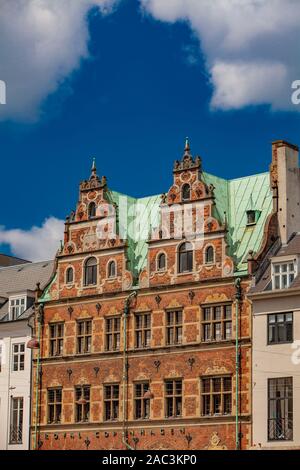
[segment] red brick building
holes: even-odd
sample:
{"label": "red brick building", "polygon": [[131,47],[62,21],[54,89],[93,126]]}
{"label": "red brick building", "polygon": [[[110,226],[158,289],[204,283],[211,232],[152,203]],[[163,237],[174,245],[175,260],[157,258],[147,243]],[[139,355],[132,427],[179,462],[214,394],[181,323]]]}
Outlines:
{"label": "red brick building", "polygon": [[173,449],[246,448],[251,445],[251,307],[245,296],[249,286],[248,257],[261,256],[277,234],[268,173],[229,181],[203,173],[201,157],[193,158],[187,141],[182,159],[175,162],[172,186],[166,194],[137,200],[109,190],[105,177],[98,178],[94,163],[90,178],[80,184],[79,200],[76,209],[66,220],[64,244],[57,254],[55,271],[47,288],[39,297],[36,319],[36,335],[40,346],[35,353],[33,380],[32,446],[41,449]]}

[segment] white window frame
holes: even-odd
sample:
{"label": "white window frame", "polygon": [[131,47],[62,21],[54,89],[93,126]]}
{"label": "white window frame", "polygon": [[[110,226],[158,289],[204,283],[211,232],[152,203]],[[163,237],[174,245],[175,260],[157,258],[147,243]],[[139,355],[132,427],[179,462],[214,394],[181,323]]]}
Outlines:
{"label": "white window frame", "polygon": [[[21,316],[27,308],[27,296],[25,295],[20,295],[22,296],[18,296],[10,297],[9,302],[9,316],[11,320],[15,320]],[[18,305],[15,304],[19,301]]]}
{"label": "white window frame", "polygon": [[[25,368],[25,344],[24,342],[20,342],[18,343],[12,343],[12,372],[24,372]],[[17,367],[16,371],[14,368],[15,364],[15,357],[17,358],[16,365],[17,363]],[[18,349],[17,351],[14,351],[14,350],[17,345]],[[23,363],[23,367],[21,370],[21,363]],[[21,361],[21,356],[23,356],[23,361]],[[23,346],[23,351],[21,350],[21,346]]]}
{"label": "white window frame", "polygon": [[[10,430],[9,445],[19,445],[23,443],[24,409],[24,397],[11,397],[10,412]],[[14,410],[16,413],[16,425],[17,429],[15,429],[16,436],[15,440],[13,437],[14,419]],[[16,408],[14,408],[14,403],[16,403]]]}
{"label": "white window frame", "polygon": [[272,290],[280,290],[289,288],[296,277],[298,272],[297,260],[293,259],[288,259],[290,260],[278,261],[279,262],[273,261],[272,264]]}

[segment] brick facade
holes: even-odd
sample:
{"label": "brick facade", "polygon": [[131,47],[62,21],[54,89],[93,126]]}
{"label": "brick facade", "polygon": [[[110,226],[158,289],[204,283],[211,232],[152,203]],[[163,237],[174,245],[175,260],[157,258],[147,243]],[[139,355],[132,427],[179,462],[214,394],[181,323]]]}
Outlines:
{"label": "brick facade", "polygon": [[[187,143],[182,161],[174,164],[174,183],[168,193],[162,196],[160,210],[171,209],[170,223],[167,228],[161,215],[159,226],[153,228],[148,245],[147,261],[136,279],[128,264],[130,245],[118,235],[101,239],[97,235],[99,230],[108,234],[113,223],[106,205],[111,202],[105,178],[98,178],[94,166],[90,179],[80,184],[80,196],[76,211],[66,220],[64,246],[57,255],[55,272],[37,307],[43,314],[40,345],[41,362],[38,386],[38,417],[33,402],[32,425],[32,438],[39,449],[126,449],[125,440],[132,449],[204,449],[215,448],[234,449],[236,445],[236,354],[235,350],[237,293],[234,258],[228,255],[228,226],[219,220],[215,210],[214,187],[206,185],[202,179],[201,158],[193,159]],[[242,297],[238,305],[239,331],[239,409],[238,428],[241,448],[245,449],[251,446],[251,307],[245,296],[250,284],[249,276],[244,275],[241,283]],[[192,267],[189,272],[178,273],[179,251],[186,234],[179,239],[176,235],[178,212],[172,212],[172,206],[179,208],[180,215],[187,208],[187,202],[194,202],[197,207],[192,209],[191,223],[197,235],[191,242],[193,249]],[[148,400],[150,412],[146,417],[136,418],[135,384],[146,382],[149,387]],[[106,420],[105,390],[107,385],[119,385],[117,419]],[[49,389],[62,389],[61,415],[57,422],[49,422]],[[150,314],[151,324],[148,342],[137,347],[137,331],[136,316],[140,314]],[[78,352],[78,324],[80,320],[91,320],[90,344],[85,353]],[[51,358],[50,339],[52,324],[64,324],[63,344],[59,354]],[[95,285],[84,286],[85,262],[92,257],[96,259],[97,280]],[[182,389],[179,400],[171,403],[168,399],[166,381],[181,381]],[[110,350],[107,319],[120,318],[115,339],[115,350]],[[75,386],[90,386],[89,402],[75,399]],[[76,405],[90,406],[86,421],[76,422]],[[211,306],[209,338],[205,332],[205,312]],[[195,228],[198,209],[203,216],[201,235]],[[207,402],[203,397],[205,384],[210,384],[212,393]],[[219,393],[219,386],[225,392],[224,377],[232,384],[226,395]],[[160,253],[165,254],[165,265],[162,270],[157,266]],[[177,318],[179,326],[170,333],[170,318]],[[114,275],[109,277],[108,266],[111,261],[116,261]],[[189,184],[189,201],[183,200],[184,184]],[[93,201],[97,206],[96,214],[89,218],[90,205]],[[213,258],[207,262],[206,253],[208,246],[213,247]],[[73,281],[67,282],[67,268],[73,268]],[[125,300],[135,289],[138,295],[129,302]],[[33,377],[36,378],[36,361],[38,352],[35,352]],[[167,417],[169,406],[177,415]],[[127,331],[126,344],[124,348],[124,327]],[[37,390],[37,384],[34,378],[33,391]],[[209,378],[215,382],[204,381]]]}

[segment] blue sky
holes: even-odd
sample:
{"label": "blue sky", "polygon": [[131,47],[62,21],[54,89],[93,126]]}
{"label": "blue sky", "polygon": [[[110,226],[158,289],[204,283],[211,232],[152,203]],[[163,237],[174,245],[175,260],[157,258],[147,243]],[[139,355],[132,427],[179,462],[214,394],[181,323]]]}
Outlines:
{"label": "blue sky", "polygon": [[[89,176],[92,157],[96,157],[98,172],[107,176],[109,185],[112,189],[135,196],[143,196],[167,191],[172,182],[172,161],[181,157],[185,138],[189,136],[193,154],[202,156],[204,170],[222,177],[231,178],[267,171],[271,156],[271,141],[283,138],[299,145],[300,116],[298,108],[271,110],[269,104],[253,104],[237,107],[212,109],[211,103],[214,85],[211,81],[207,63],[208,57],[201,43],[201,35],[196,34],[186,21],[167,22],[140,10],[140,2],[133,0],[122,0],[111,13],[102,16],[95,8],[89,10],[88,23],[89,39],[88,43],[89,57],[81,59],[78,66],[65,75],[52,93],[46,93],[39,105],[40,115],[33,119],[25,117],[3,116],[0,123],[1,159],[1,213],[0,226],[3,233],[0,251],[15,254],[34,257],[28,245],[17,244],[11,229],[17,229],[20,236],[27,236],[33,226],[41,227],[45,219],[51,216],[61,220],[75,207],[79,182]],[[14,91],[7,81],[8,99]],[[0,105],[0,119],[6,107]],[[0,80],[1,76],[1,57],[0,53]]]}

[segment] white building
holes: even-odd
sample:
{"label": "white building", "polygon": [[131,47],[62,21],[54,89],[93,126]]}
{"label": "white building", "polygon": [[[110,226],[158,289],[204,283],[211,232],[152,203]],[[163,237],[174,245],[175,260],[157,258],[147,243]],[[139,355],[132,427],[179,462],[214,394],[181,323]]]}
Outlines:
{"label": "white building", "polygon": [[38,263],[29,263],[0,268],[0,450],[6,450],[10,449],[17,450],[24,450],[29,448],[30,407],[31,379],[31,350],[26,347],[28,342],[31,338],[31,330],[29,322],[32,315],[37,283],[43,288],[50,279],[53,268],[53,262],[40,262]]}
{"label": "white building", "polygon": [[248,295],[252,303],[253,313],[253,321],[252,338],[253,342],[252,363],[252,399],[253,419],[252,442],[254,449],[300,449],[300,312],[300,171],[298,165],[298,148],[283,141],[273,143],[273,160],[271,170],[272,183],[274,194],[274,211],[277,215],[277,238],[275,234],[275,225],[273,229],[274,244],[264,258],[258,260],[259,268],[254,277],[254,284]]}

